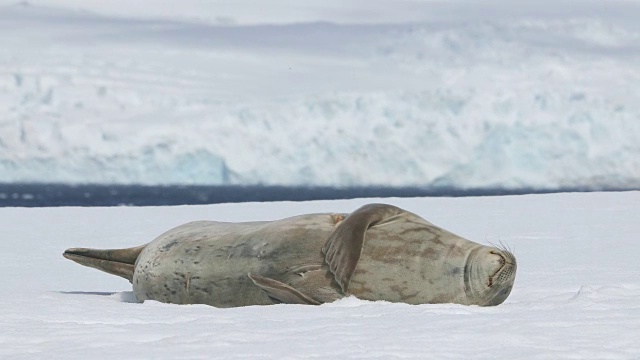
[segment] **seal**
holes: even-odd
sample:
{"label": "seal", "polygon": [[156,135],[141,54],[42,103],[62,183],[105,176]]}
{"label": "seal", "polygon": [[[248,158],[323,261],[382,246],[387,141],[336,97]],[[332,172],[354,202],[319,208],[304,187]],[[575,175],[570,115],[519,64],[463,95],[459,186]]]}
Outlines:
{"label": "seal", "polygon": [[370,203],[349,214],[334,213],[302,215],[275,221],[235,223],[200,221],[188,223],[167,231],[146,245],[125,249],[100,250],[81,248],[67,249],[63,255],[67,259],[128,279],[132,284],[135,297],[140,301],[149,300],[180,304],[206,304],[218,307],[232,307],[280,303],[317,305],[352,295],[364,300],[398,302],[413,304],[446,303],[487,306],[498,305],[508,297],[513,286],[517,266],[514,255],[506,249],[480,245],[434,225],[415,214],[391,205]]}

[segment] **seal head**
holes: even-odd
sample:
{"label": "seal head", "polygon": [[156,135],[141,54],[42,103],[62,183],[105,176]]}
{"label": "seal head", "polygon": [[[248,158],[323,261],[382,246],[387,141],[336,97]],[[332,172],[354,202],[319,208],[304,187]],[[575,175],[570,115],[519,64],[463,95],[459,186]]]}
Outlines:
{"label": "seal head", "polygon": [[494,306],[500,304],[506,300],[510,293],[514,283],[517,266],[515,257],[511,252],[506,249],[500,249],[492,247],[481,247],[471,251],[468,258],[464,273],[465,292],[468,297],[485,306]]}

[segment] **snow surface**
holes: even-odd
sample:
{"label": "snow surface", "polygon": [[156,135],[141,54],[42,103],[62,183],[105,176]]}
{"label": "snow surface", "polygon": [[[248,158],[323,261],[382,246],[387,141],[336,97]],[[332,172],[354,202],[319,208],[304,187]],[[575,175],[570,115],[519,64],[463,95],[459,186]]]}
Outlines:
{"label": "snow surface", "polygon": [[[4,238],[0,245],[0,359],[200,359],[221,358],[301,359],[391,359],[410,358],[459,359],[640,359],[640,259],[639,236],[640,191],[615,193],[588,193],[466,198],[361,199],[335,201],[226,204],[204,206],[80,208],[0,208],[0,227]],[[350,298],[317,307],[289,305],[219,309],[202,305],[172,305],[155,302],[135,303],[128,281],[74,264],[60,256],[64,249],[75,246],[118,248],[143,244],[169,228],[191,220],[245,221],[275,219],[309,212],[350,211],[370,201],[393,203],[412,211],[441,226],[480,243],[503,242],[514,248],[519,264],[515,287],[505,304],[489,308],[446,304],[413,306],[380,302],[368,302]]]}
{"label": "snow surface", "polygon": [[142,1],[47,0],[28,3],[0,0],[0,182],[28,182],[172,184],[365,185],[519,189],[596,188],[640,188],[640,21],[640,1],[367,1],[305,1],[297,5],[281,0],[265,3],[253,1]]}

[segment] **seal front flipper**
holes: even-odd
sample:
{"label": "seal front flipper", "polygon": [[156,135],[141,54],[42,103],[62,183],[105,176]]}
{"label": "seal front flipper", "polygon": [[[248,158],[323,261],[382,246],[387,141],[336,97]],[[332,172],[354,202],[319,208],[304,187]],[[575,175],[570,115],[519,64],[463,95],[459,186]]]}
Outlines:
{"label": "seal front flipper", "polygon": [[383,204],[370,204],[361,207],[347,216],[337,227],[333,232],[324,246],[322,250],[325,255],[325,260],[334,276],[336,281],[340,286],[345,295],[352,277],[355,272],[357,264],[361,255],[367,229],[370,227],[383,222],[391,221],[397,216],[407,212],[406,211],[391,205]]}
{"label": "seal front flipper", "polygon": [[298,304],[319,305],[321,303],[304,294],[292,287],[279,281],[258,275],[249,273],[248,275],[251,280],[264,291],[271,298],[283,303],[292,304]]}
{"label": "seal front flipper", "polygon": [[147,244],[133,248],[100,250],[98,249],[76,248],[71,248],[64,251],[63,256],[68,259],[85,266],[92,267],[105,272],[122,277],[132,282],[136,260]]}

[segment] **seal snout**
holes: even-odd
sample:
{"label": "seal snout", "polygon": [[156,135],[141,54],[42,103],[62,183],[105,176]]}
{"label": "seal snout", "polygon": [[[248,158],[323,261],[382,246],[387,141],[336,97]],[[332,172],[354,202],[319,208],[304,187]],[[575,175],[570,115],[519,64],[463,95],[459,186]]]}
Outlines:
{"label": "seal snout", "polygon": [[498,285],[509,281],[512,276],[515,272],[516,265],[515,258],[511,253],[507,252],[505,253],[501,251],[490,251],[490,254],[494,255],[493,260],[495,269],[496,269],[494,273],[489,276],[488,284],[491,288],[497,280]]}
{"label": "seal snout", "polygon": [[495,277],[504,267],[506,263],[505,257],[498,252],[494,251],[490,251],[489,254],[491,255],[489,260],[487,262],[488,282],[488,286],[491,287],[493,283]]}

